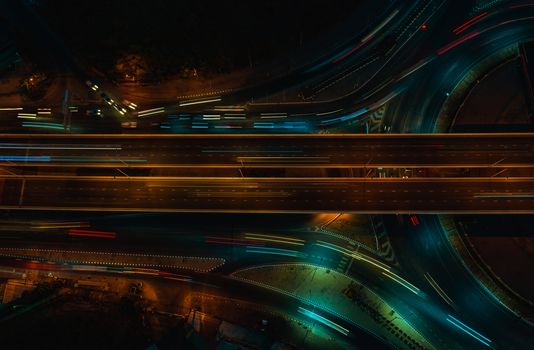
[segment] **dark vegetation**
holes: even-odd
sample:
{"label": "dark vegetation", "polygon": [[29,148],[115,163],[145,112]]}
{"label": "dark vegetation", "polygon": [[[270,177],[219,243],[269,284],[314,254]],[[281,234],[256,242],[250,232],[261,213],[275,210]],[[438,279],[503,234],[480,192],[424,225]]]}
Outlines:
{"label": "dark vegetation", "polygon": [[52,349],[56,350],[69,349],[88,350],[103,349],[144,349],[149,345],[148,332],[142,318],[142,314],[133,300],[123,298],[119,303],[95,300],[91,298],[65,295],[52,303],[42,306],[28,313],[1,324],[0,331],[0,337],[2,341],[2,348],[9,349]]}
{"label": "dark vegetation", "polygon": [[351,0],[259,0],[255,1],[235,0],[222,1],[202,0],[182,0],[178,1],[158,0],[101,0],[83,1],[61,0],[42,0],[38,9],[47,19],[54,30],[61,34],[76,55],[84,61],[116,79],[155,81],[174,75],[185,77],[207,76],[259,64],[312,40],[320,33],[332,28],[355,10],[359,1]]}

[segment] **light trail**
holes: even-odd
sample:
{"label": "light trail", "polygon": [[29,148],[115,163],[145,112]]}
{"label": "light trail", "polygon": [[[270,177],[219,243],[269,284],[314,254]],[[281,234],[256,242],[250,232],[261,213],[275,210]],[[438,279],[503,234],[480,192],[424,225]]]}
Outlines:
{"label": "light trail", "polygon": [[391,273],[390,267],[382,263],[377,260],[357,252],[354,252],[347,249],[331,243],[323,241],[318,240],[316,245],[332,250],[337,251],[345,255],[355,259],[364,261],[386,272]]}
{"label": "light trail", "polygon": [[231,120],[244,120],[246,119],[246,115],[244,114],[225,114],[224,117],[224,119]]}
{"label": "light trail", "polygon": [[467,21],[451,31],[457,35],[466,30],[466,29],[477,21],[484,17],[488,14],[488,12],[484,12]]}
{"label": "light trail", "polygon": [[158,275],[163,278],[170,280],[174,280],[186,282],[190,282],[193,280],[190,276],[173,273],[168,272],[164,271],[158,271]]}
{"label": "light trail", "polygon": [[453,48],[476,36],[480,34],[479,32],[475,31],[463,37],[458,39],[447,45],[437,50],[437,55],[441,55],[447,52]]}
{"label": "light trail", "polygon": [[214,106],[213,109],[214,111],[223,112],[241,112],[245,111],[245,108],[240,106]]}
{"label": "light trail", "polygon": [[189,101],[179,102],[179,106],[186,106],[193,105],[210,103],[214,102],[218,102],[222,100],[222,98],[218,97],[215,98],[203,100],[197,100]]}
{"label": "light trail", "polygon": [[301,257],[304,255],[298,251],[294,250],[283,249],[268,247],[251,246],[247,246],[246,251],[247,253],[266,254],[277,255],[295,257]]}
{"label": "light trail", "polygon": [[376,33],[377,33],[385,26],[400,12],[397,8],[393,13],[392,13],[383,21],[372,31],[359,42],[356,47],[352,48],[353,49],[346,50],[337,56],[331,61],[333,65],[349,56],[353,53],[359,49],[366,43],[375,37]]}
{"label": "light trail", "polygon": [[250,150],[234,149],[213,149],[210,148],[206,149],[202,149],[202,151],[200,152],[207,153],[301,153],[304,151],[301,149],[288,150],[266,149],[254,149]]}
{"label": "light trail", "polygon": [[251,240],[265,241],[278,243],[294,245],[303,246],[304,244],[304,240],[288,237],[282,236],[268,235],[248,233],[246,235],[245,233],[245,238]]}
{"label": "light trail", "polygon": [[65,128],[63,124],[55,123],[35,122],[23,122],[22,125],[24,127],[31,127],[44,128],[58,130],[65,130]]}
{"label": "light trail", "polygon": [[0,143],[0,149],[36,150],[122,150],[122,147],[120,146],[111,145],[107,147],[103,146],[93,146],[75,145],[57,146],[52,144],[50,145],[31,144],[13,143],[14,144],[8,143]]}
{"label": "light trail", "polygon": [[255,157],[240,156],[235,159],[239,162],[248,163],[273,163],[280,162],[285,163],[290,162],[295,163],[293,162],[302,163],[329,163],[331,158],[327,157],[301,157],[297,156],[293,157],[273,156],[267,156],[263,157],[259,156]]}
{"label": "light trail", "polygon": [[103,238],[112,239],[116,238],[116,233],[114,232],[102,231],[89,230],[75,229],[69,229],[67,233],[68,233],[69,236],[81,236],[92,237]]}
{"label": "light trail", "polygon": [[328,319],[309,310],[305,309],[301,307],[298,307],[298,312],[331,328],[343,334],[343,335],[347,335],[351,332],[349,330],[334,322]]}
{"label": "light trail", "polygon": [[420,296],[420,290],[415,286],[397,274],[391,271],[389,266],[383,264],[375,259],[366,256],[360,253],[354,252],[342,247],[323,241],[317,241],[316,245],[329,249],[337,251],[345,255],[355,259],[364,261],[382,270],[382,274],[387,277],[402,285],[414,293]]}
{"label": "light trail", "polygon": [[32,228],[44,229],[57,228],[81,228],[88,227],[91,225],[87,222],[37,222],[31,224]]}
{"label": "light trail", "polygon": [[232,245],[245,246],[249,247],[252,246],[264,246],[264,243],[260,242],[256,242],[245,239],[235,238],[224,237],[212,236],[206,236],[205,238],[205,242],[208,243],[220,244],[225,245]]}
{"label": "light trail", "polygon": [[534,193],[494,193],[490,194],[477,194],[473,195],[473,198],[534,198]]}
{"label": "light trail", "polygon": [[36,119],[37,117],[38,116],[34,113],[18,113],[17,118],[22,119]]}
{"label": "light trail", "polygon": [[440,297],[448,304],[452,306],[453,302],[443,290],[436,282],[433,278],[429,273],[425,273],[424,276],[432,287],[433,287]]}
{"label": "light trail", "polygon": [[203,114],[203,120],[219,120],[221,119],[221,115],[217,114]]}
{"label": "light trail", "polygon": [[164,107],[160,107],[156,108],[146,110],[140,111],[139,111],[137,115],[139,117],[144,117],[156,114],[160,114],[165,112],[165,111]]}
{"label": "light trail", "polygon": [[217,125],[213,127],[217,129],[240,129],[243,127],[240,125]]}
{"label": "light trail", "polygon": [[0,156],[0,161],[17,162],[50,162],[52,157],[48,156],[19,156],[13,155],[15,156]]}
{"label": "light trail", "polygon": [[328,111],[329,112],[316,113],[316,116],[320,116],[332,114],[343,111],[343,109],[336,109],[338,110]]}
{"label": "light trail", "polygon": [[364,114],[369,110],[365,107],[360,109],[359,110],[348,115],[332,119],[321,121],[320,125],[327,125],[339,122],[343,122],[348,120],[353,119]]}
{"label": "light trail", "polygon": [[268,115],[260,116],[261,119],[280,119],[287,118],[287,115],[283,114],[285,115]]}
{"label": "light trail", "polygon": [[393,280],[406,288],[414,293],[414,294],[419,295],[420,290],[416,287],[404,279],[399,276],[395,274],[384,272],[382,272],[383,275]]}
{"label": "light trail", "polygon": [[461,330],[477,340],[485,345],[489,347],[491,347],[491,345],[492,341],[473,329],[452,316],[448,314],[447,321],[449,322]]}

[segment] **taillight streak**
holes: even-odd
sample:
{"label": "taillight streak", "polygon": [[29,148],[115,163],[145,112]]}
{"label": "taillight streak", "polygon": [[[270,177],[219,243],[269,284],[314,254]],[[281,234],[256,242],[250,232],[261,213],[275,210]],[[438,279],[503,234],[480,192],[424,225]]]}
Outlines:
{"label": "taillight streak", "polygon": [[488,12],[484,12],[480,14],[473,18],[472,18],[456,28],[452,30],[453,33],[457,35],[458,35],[465,30],[471,25],[475,23],[478,20],[482,18],[488,14]]}
{"label": "taillight streak", "polygon": [[470,34],[458,39],[447,45],[437,50],[437,55],[441,55],[455,47],[472,38],[480,34],[479,32],[475,31]]}
{"label": "taillight streak", "polygon": [[114,232],[99,231],[85,230],[73,229],[69,229],[68,231],[68,235],[73,236],[84,236],[89,237],[108,238],[112,238],[110,239],[116,238],[116,233]]}

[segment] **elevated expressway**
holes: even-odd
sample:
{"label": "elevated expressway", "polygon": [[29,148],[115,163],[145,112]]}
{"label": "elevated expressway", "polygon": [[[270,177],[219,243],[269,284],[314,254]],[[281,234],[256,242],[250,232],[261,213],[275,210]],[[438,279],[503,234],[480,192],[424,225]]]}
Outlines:
{"label": "elevated expressway", "polygon": [[[429,213],[448,212],[492,213],[503,212],[534,212],[534,134],[315,135],[15,135],[2,135],[0,163],[0,208],[31,209],[138,211],[200,211],[319,212],[378,212],[382,213],[425,212]],[[366,171],[380,168],[428,168],[449,171],[405,177],[392,172],[392,177],[376,177],[376,172]],[[312,169],[348,168],[355,171],[351,177],[343,174],[332,177],[326,172],[317,177]],[[287,174],[272,176],[268,168],[290,169],[300,167],[298,176]],[[473,168],[490,169],[491,175],[466,176],[461,170]],[[240,176],[228,176],[227,169],[238,169]],[[242,171],[249,168],[258,170],[252,177]],[[167,169],[163,174],[157,169]]]}
{"label": "elevated expressway", "polygon": [[0,134],[0,166],[25,166],[128,167],[253,167],[449,167],[532,167],[534,163],[534,133],[517,134],[309,134],[272,134],[190,135],[100,134]]}

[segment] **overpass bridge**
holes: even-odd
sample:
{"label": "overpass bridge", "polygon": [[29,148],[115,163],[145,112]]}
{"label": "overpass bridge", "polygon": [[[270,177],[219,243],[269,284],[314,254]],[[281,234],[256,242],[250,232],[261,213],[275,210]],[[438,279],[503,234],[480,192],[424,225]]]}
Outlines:
{"label": "overpass bridge", "polygon": [[[2,135],[0,163],[0,208],[11,209],[140,211],[182,211],[339,212],[400,213],[404,212],[511,213],[534,213],[534,134],[524,134],[320,135]],[[450,171],[460,168],[492,169],[491,175],[473,176],[459,171],[452,176],[445,172],[404,177],[372,177],[367,169],[411,167],[444,169]],[[326,171],[320,178],[311,169],[345,168],[359,170],[347,176],[330,177]],[[264,169],[286,169],[299,168],[299,176],[272,176]],[[227,169],[238,169],[240,176],[228,176]],[[246,169],[256,169],[254,176],[246,176]],[[167,169],[163,177],[157,169]],[[117,170],[111,176],[105,169]]]}
{"label": "overpass bridge", "polygon": [[503,212],[534,213],[534,178],[413,178],[409,179],[383,178],[177,178],[151,177],[57,176],[28,176],[23,178],[4,177],[1,182],[3,186],[0,208],[7,209],[70,210],[186,212],[190,211],[223,212],[350,212],[373,213],[499,213]]}
{"label": "overpass bridge", "polygon": [[42,167],[105,167],[168,168],[189,167],[228,168],[251,167],[261,168],[272,167],[368,168],[429,167],[437,168],[480,167],[506,168],[511,167],[534,167],[534,133],[490,134],[315,134],[311,135],[295,134],[268,134],[264,135],[244,134],[221,135],[187,134],[116,134],[0,134],[0,166],[9,167],[37,166]]}

